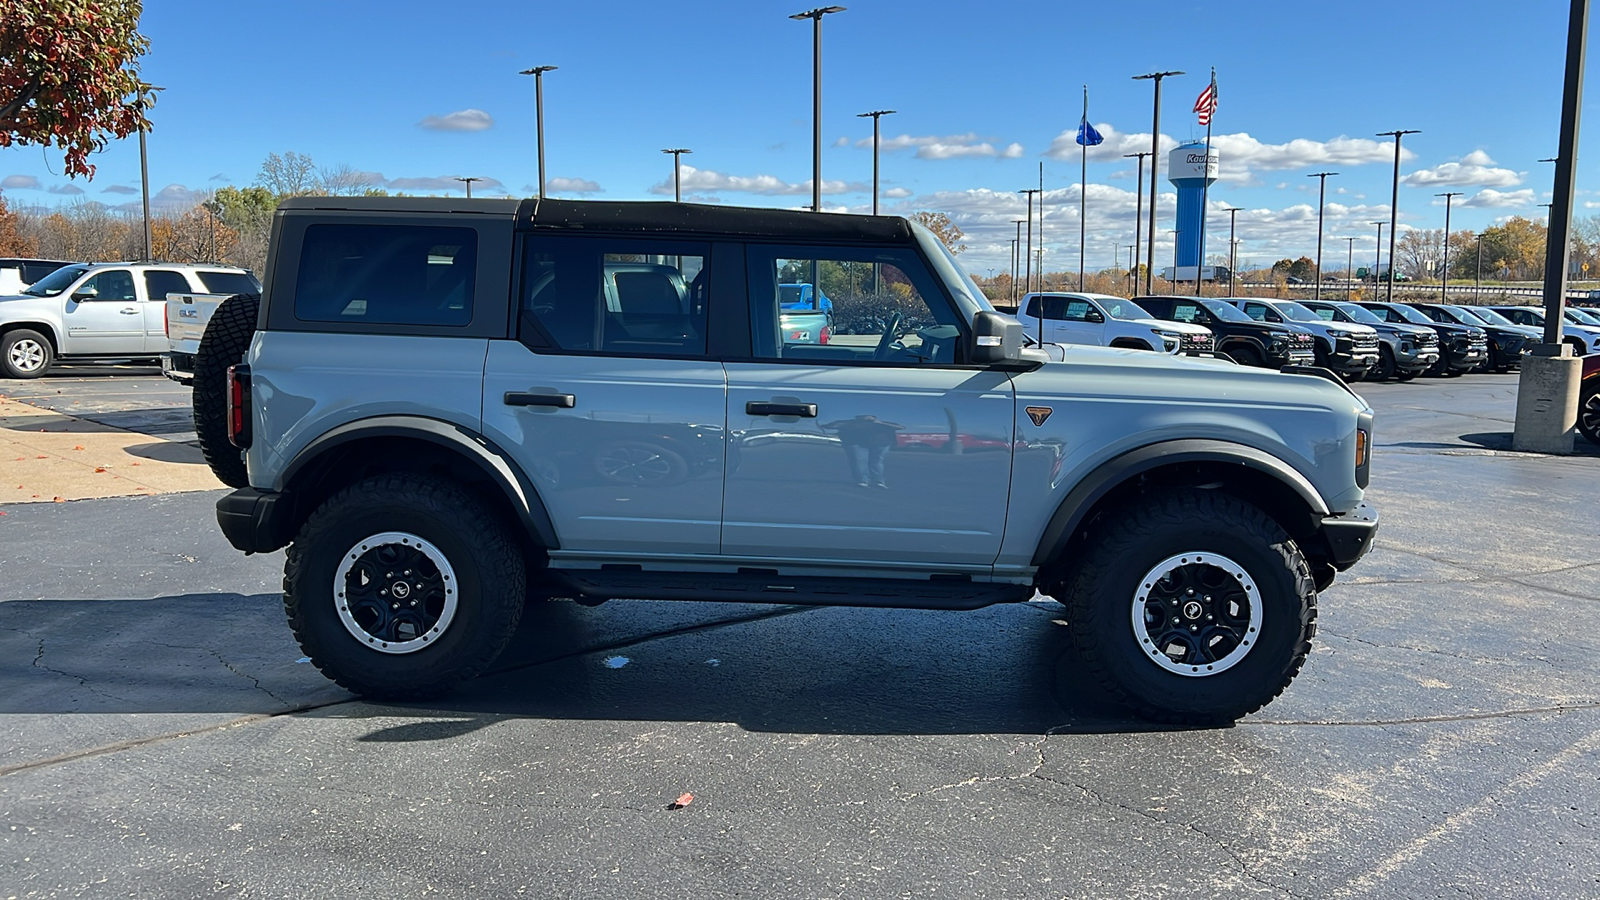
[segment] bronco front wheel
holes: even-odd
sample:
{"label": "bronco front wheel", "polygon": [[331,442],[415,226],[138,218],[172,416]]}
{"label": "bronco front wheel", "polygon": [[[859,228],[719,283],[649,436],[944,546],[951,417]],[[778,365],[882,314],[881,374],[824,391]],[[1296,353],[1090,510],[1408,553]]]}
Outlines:
{"label": "bronco front wheel", "polygon": [[1064,596],[1074,644],[1090,670],[1110,693],[1145,718],[1196,725],[1226,723],[1259,709],[1281,693],[1302,667],[1315,631],[1315,589],[1308,562],[1292,539],[1267,514],[1235,497],[1210,491],[1179,490],[1128,508],[1103,521],[1066,582]]}

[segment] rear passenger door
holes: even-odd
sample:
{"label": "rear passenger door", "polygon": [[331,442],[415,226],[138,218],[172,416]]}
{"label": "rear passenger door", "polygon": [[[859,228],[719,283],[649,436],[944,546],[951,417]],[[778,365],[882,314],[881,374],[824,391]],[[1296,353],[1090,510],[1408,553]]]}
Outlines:
{"label": "rear passenger door", "polygon": [[719,551],[724,460],[726,383],[722,364],[706,356],[711,247],[705,242],[596,236],[571,237],[533,233],[523,237],[514,339],[491,342],[484,378],[483,419],[486,434],[511,454],[533,481],[552,519],[562,549],[552,557],[600,559],[611,553],[635,563],[652,555],[715,554]]}

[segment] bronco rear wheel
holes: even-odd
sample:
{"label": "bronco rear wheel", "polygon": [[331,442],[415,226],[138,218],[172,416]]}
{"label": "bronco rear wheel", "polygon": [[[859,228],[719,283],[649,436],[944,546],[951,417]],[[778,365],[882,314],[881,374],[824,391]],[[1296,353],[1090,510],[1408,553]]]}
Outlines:
{"label": "bronco rear wheel", "polygon": [[1191,725],[1225,724],[1258,709],[1280,694],[1302,668],[1314,632],[1316,593],[1308,562],[1292,539],[1267,515],[1235,497],[1209,491],[1186,490],[1155,498],[1116,514],[1101,527],[1065,585],[1063,602],[1068,608],[1073,642],[1089,669],[1111,695],[1145,718]]}
{"label": "bronco rear wheel", "polygon": [[285,609],[302,650],[325,675],[352,692],[374,697],[404,699],[438,695],[481,673],[500,654],[516,629],[525,600],[525,563],[503,523],[473,496],[450,481],[411,473],[376,476],[336,492],[311,515],[288,550],[283,588]]}

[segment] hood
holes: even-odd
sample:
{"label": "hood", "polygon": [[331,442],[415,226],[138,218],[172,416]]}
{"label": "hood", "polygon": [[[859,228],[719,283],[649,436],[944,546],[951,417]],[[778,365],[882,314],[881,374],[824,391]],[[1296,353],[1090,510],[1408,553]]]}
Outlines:
{"label": "hood", "polygon": [[1066,395],[1085,392],[1087,384],[1097,385],[1096,393],[1146,398],[1164,397],[1197,401],[1220,399],[1271,405],[1280,404],[1345,409],[1367,409],[1365,402],[1341,385],[1317,376],[1289,374],[1263,368],[1238,365],[1225,358],[1176,356],[1137,350],[1073,344],[1063,346],[1063,361],[1044,364],[1037,369],[1017,375],[1018,396],[1057,392]]}
{"label": "hood", "polygon": [[43,315],[61,316],[62,298],[58,296],[48,298],[29,295],[0,296],[0,323],[16,320],[20,317],[35,317]]}
{"label": "hood", "polygon": [[1352,335],[1365,334],[1376,335],[1376,329],[1369,325],[1360,323],[1349,323],[1332,321],[1310,322],[1300,322],[1295,323],[1302,326],[1322,327],[1331,334],[1339,334]]}
{"label": "hood", "polygon": [[1211,328],[1190,323],[1144,318],[1122,320],[1136,324],[1153,328],[1159,331],[1166,331],[1181,334],[1211,334]]}

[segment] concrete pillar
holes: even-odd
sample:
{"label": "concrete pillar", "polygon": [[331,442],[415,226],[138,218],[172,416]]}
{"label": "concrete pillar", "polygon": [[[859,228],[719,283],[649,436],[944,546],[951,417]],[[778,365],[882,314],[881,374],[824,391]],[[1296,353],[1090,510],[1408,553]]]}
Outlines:
{"label": "concrete pillar", "polygon": [[1582,363],[1580,359],[1572,356],[1570,345],[1537,345],[1533,353],[1523,358],[1518,389],[1513,450],[1557,454],[1573,453]]}

